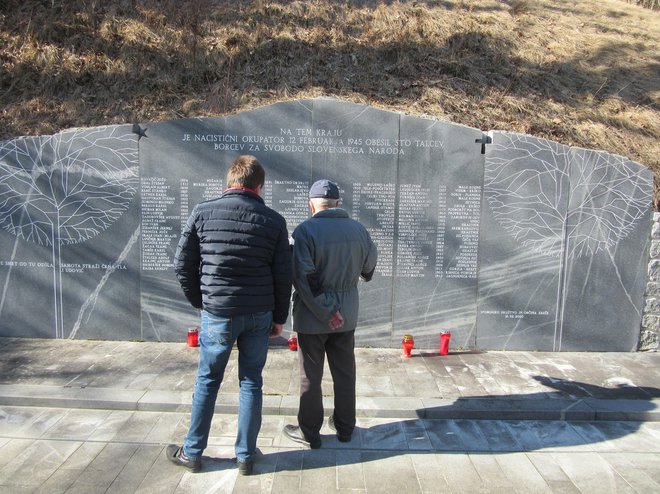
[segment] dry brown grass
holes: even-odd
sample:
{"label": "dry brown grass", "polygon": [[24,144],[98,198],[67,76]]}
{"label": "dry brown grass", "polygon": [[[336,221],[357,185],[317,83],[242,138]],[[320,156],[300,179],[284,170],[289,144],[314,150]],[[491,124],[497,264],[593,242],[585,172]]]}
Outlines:
{"label": "dry brown grass", "polygon": [[121,0],[37,1],[6,0],[0,8],[0,139],[23,135],[46,134],[70,127],[227,114],[283,100],[328,95],[388,109],[433,116],[478,128],[519,131],[565,143],[624,155],[660,172],[660,23],[657,12],[620,0],[530,0],[306,1]]}

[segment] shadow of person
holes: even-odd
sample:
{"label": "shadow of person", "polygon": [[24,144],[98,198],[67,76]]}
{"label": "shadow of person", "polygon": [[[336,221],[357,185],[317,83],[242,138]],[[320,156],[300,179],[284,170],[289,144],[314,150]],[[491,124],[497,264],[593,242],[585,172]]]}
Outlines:
{"label": "shadow of person", "polygon": [[533,379],[545,386],[559,391],[568,397],[579,398],[589,397],[607,399],[626,399],[647,400],[655,398],[660,398],[660,389],[652,387],[638,386],[633,385],[627,382],[617,382],[613,383],[615,387],[607,387],[547,376],[533,376]]}
{"label": "shadow of person", "polygon": [[591,448],[597,443],[615,442],[607,448],[633,448],[637,445],[655,451],[654,438],[643,434],[632,435],[642,427],[642,422],[628,418],[608,420],[606,412],[609,408],[616,414],[617,404],[624,401],[633,414],[655,411],[657,407],[651,399],[660,397],[660,389],[619,384],[612,388],[545,376],[532,376],[549,390],[537,393],[462,397],[442,405],[415,410],[417,419],[360,418],[350,443],[341,443],[331,434],[322,435],[323,447],[317,450],[285,450],[264,454],[259,460],[261,471],[282,471],[334,467],[379,460],[407,454],[500,454],[531,451]]}
{"label": "shadow of person", "polygon": [[206,455],[202,455],[202,465],[201,472],[217,472],[227,470],[237,469],[236,458],[215,457]]}

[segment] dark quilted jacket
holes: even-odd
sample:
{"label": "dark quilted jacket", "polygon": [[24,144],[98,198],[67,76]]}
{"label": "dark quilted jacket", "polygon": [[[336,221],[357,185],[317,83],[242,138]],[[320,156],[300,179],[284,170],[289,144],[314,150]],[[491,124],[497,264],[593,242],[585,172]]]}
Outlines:
{"label": "dark quilted jacket", "polygon": [[193,306],[219,316],[229,316],[267,311],[273,311],[273,322],[285,323],[288,313],[291,290],[291,252],[285,220],[282,216],[265,205],[263,199],[253,192],[237,189],[229,189],[219,198],[198,204],[193,210],[180,239],[174,261],[176,274],[186,297]]}

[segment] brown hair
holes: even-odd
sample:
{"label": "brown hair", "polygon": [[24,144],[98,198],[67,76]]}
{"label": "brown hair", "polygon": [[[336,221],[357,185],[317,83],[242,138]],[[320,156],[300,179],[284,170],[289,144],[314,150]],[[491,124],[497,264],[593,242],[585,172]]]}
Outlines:
{"label": "brown hair", "polygon": [[256,157],[249,155],[242,155],[235,159],[227,173],[227,187],[244,187],[254,189],[265,184],[265,170]]}

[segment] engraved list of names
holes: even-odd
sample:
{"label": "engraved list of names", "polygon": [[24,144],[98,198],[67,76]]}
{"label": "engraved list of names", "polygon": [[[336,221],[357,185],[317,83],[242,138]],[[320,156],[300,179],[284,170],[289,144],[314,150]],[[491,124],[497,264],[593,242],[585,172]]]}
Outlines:
{"label": "engraved list of names", "polygon": [[[168,215],[168,208],[174,204],[175,199],[171,194],[171,187],[163,177],[142,177],[141,182],[141,198],[142,202],[141,221],[142,249],[142,269],[149,271],[159,271],[171,269],[172,260],[168,252],[171,240],[178,237],[179,232],[176,232]],[[174,218],[179,219],[178,215]]]}

